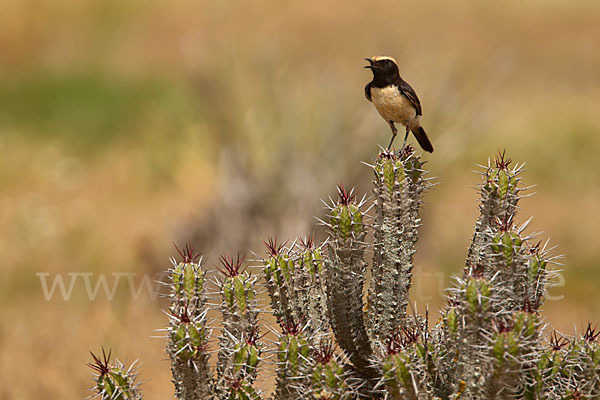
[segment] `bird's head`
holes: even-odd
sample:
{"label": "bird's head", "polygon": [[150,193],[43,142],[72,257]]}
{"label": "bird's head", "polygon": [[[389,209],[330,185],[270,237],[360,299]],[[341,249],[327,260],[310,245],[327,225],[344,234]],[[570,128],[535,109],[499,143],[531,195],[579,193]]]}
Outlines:
{"label": "bird's head", "polygon": [[364,67],[372,70],[374,76],[387,76],[392,75],[400,73],[396,61],[392,57],[386,56],[377,56],[370,58],[364,59],[370,63]]}

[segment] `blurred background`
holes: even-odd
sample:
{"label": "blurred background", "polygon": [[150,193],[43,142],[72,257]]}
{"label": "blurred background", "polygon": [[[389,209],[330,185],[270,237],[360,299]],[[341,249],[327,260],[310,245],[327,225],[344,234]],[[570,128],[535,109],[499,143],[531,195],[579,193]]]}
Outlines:
{"label": "blurred background", "polygon": [[[146,399],[173,398],[169,365],[158,329],[165,325],[164,304],[150,295],[142,278],[157,279],[175,254],[174,245],[191,241],[204,254],[205,265],[213,270],[221,253],[264,256],[262,240],[274,235],[283,240],[315,231],[320,239],[325,235],[313,216],[324,216],[321,200],[335,195],[335,184],[355,186],[358,193],[370,193],[371,170],[360,162],[371,162],[389,138],[389,128],[363,96],[363,86],[372,78],[362,58],[384,53],[397,58],[403,76],[418,92],[424,108],[424,124],[436,150],[423,156],[437,183],[425,196],[412,296],[422,312],[427,304],[435,320],[452,273],[461,273],[477,214],[479,176],[472,172],[503,148],[515,162],[527,162],[523,181],[537,194],[522,201],[518,223],[535,216],[529,230],[559,246],[554,253],[565,254],[561,286],[553,289],[544,309],[547,322],[567,335],[600,318],[600,245],[600,50],[600,5],[593,1],[417,2],[277,1],[3,0],[0,23],[0,399],[83,399],[92,383],[86,363],[102,344],[127,362],[139,358]],[[71,293],[64,301],[58,285],[52,297],[45,294],[59,276]],[[112,291],[87,294],[103,275]],[[128,279],[140,290],[132,295]]]}

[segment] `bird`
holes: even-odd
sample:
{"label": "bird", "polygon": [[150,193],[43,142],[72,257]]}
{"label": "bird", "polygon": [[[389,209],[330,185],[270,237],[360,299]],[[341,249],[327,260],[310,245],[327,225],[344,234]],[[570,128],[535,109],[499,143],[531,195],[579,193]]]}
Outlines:
{"label": "bird", "polygon": [[422,149],[428,152],[433,152],[433,147],[421,125],[422,115],[422,108],[418,97],[414,89],[400,77],[398,63],[390,56],[376,56],[371,58],[364,58],[370,64],[364,67],[372,70],[373,78],[365,87],[365,96],[375,107],[378,112],[388,123],[392,131],[392,137],[387,149],[389,151],[397,134],[396,122],[405,126],[406,130],[402,151],[405,147],[409,132],[413,133]]}

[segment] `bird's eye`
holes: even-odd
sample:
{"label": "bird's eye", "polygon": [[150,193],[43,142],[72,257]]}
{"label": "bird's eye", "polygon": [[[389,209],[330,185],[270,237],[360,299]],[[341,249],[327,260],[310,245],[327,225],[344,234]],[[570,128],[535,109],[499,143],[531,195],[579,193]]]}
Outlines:
{"label": "bird's eye", "polygon": [[389,59],[385,59],[384,62],[384,64],[389,64],[390,62],[390,60]]}

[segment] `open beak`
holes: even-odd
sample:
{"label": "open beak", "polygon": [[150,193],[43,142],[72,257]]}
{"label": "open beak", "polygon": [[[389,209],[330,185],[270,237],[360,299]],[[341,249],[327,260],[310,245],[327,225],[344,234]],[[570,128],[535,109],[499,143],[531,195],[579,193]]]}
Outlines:
{"label": "open beak", "polygon": [[370,63],[370,65],[366,66],[363,67],[366,68],[373,69],[374,65],[373,65],[375,61],[373,59],[369,58],[366,58],[364,59]]}

